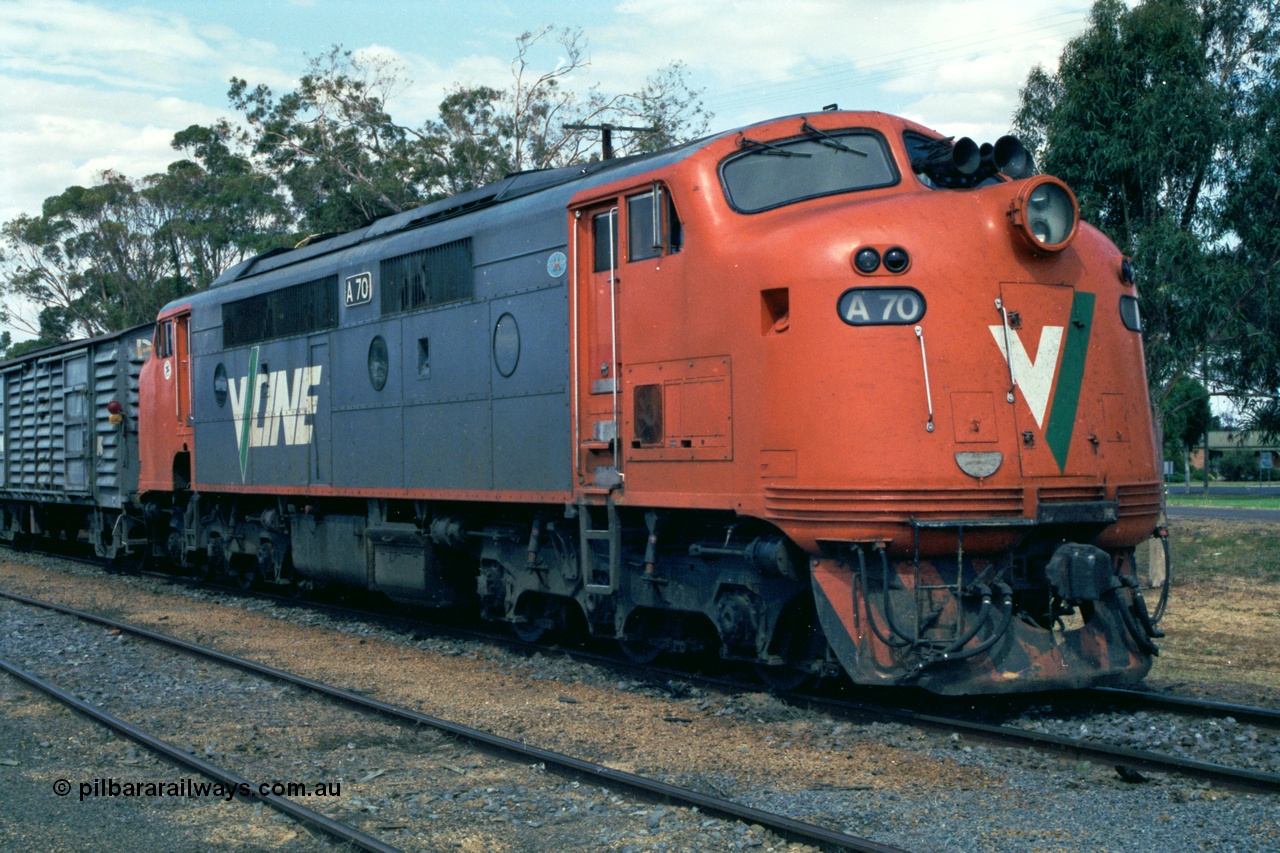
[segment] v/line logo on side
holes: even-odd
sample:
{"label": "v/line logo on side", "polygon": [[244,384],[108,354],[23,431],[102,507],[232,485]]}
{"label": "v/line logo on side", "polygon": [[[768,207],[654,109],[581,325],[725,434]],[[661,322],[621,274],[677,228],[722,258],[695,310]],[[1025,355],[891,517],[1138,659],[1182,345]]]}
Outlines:
{"label": "v/line logo on side", "polygon": [[287,446],[310,444],[318,397],[313,391],[321,382],[322,366],[316,365],[266,373],[258,371],[259,347],[252,347],[248,374],[229,382],[229,393],[239,454],[242,480],[247,476],[248,448],[276,446],[282,442]]}

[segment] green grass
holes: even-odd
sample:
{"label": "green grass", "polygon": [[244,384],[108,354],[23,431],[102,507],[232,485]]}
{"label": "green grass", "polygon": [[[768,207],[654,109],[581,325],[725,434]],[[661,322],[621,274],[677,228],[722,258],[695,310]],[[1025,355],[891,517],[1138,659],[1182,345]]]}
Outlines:
{"label": "green grass", "polygon": [[1193,506],[1261,509],[1280,509],[1280,497],[1257,497],[1247,496],[1207,495],[1193,493],[1189,495],[1171,494],[1167,496],[1168,504],[1172,506]]}
{"label": "green grass", "polygon": [[1175,582],[1205,580],[1226,574],[1253,581],[1280,583],[1280,524],[1179,518],[1170,520],[1170,538]]}

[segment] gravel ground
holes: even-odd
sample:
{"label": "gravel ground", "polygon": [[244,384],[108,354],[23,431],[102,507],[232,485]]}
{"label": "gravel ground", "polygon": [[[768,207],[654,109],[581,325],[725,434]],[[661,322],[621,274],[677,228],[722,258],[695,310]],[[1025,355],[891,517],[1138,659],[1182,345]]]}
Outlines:
{"label": "gravel ground", "polygon": [[[1156,773],[1140,784],[1123,781],[1111,767],[984,745],[895,724],[857,724],[787,705],[766,694],[720,694],[683,684],[651,685],[553,654],[522,656],[470,641],[409,635],[383,627],[141,578],[111,576],[35,556],[27,561],[57,568],[44,572],[14,563],[0,565],[0,587],[104,612],[467,724],[676,782],[916,851],[1263,851],[1280,849],[1280,797],[1227,791]],[[760,830],[606,791],[468,750],[455,742],[339,710],[294,691],[156,651],[147,644],[14,604],[0,604],[0,654],[63,684],[85,676],[78,690],[148,728],[169,726],[175,740],[255,780],[343,781],[341,796],[322,801],[323,809],[408,850],[540,850],[570,847],[616,850],[801,850]],[[49,778],[100,775],[88,758],[38,746],[61,741],[39,729],[54,716],[25,690],[9,682],[0,694],[4,726],[22,737],[0,740],[0,781],[31,789],[23,814],[41,810],[66,839],[144,808],[211,850],[319,844],[292,822],[258,816],[279,837],[234,834],[252,805],[165,800],[148,803],[97,800],[94,819],[84,804],[59,802],[48,790]],[[1080,727],[1121,735],[1134,746],[1164,744],[1191,757],[1274,770],[1279,747],[1274,733],[1231,722],[1210,723],[1148,712],[1061,720],[1033,707],[1017,723],[1078,736]],[[64,712],[65,722],[108,761],[128,758],[131,747]],[[116,777],[159,781],[178,772],[151,759],[144,769],[114,770]],[[0,847],[22,841],[10,820],[0,827]],[[192,707],[210,707],[208,726],[194,727]],[[15,814],[6,795],[0,814]]]}
{"label": "gravel ground", "polygon": [[1198,719],[1165,712],[1146,712],[1093,714],[1060,719],[1052,707],[1031,709],[1006,724],[1030,731],[1052,734],[1173,755],[1177,757],[1280,775],[1280,732],[1239,722],[1230,716],[1220,719]]}
{"label": "gravel ground", "polygon": [[[322,785],[327,795],[294,799],[404,849],[543,850],[586,844],[607,850],[662,834],[664,849],[692,849],[706,837],[723,839],[728,850],[764,845],[761,829],[704,818],[688,810],[651,807],[624,796],[475,751],[443,735],[396,724],[340,707],[303,691],[207,663],[72,618],[0,600],[0,656],[98,706],[258,784],[301,782],[311,789]],[[56,776],[70,783],[71,792],[61,805],[97,813],[123,802],[130,813],[116,827],[127,837],[138,815],[154,810],[166,812],[172,800],[189,803],[192,797],[128,796],[125,785],[175,784],[199,774],[165,768],[163,760],[141,758],[140,749],[108,736],[106,766],[42,760],[38,750],[50,748],[49,735],[35,733],[40,741],[10,739],[4,766],[23,768],[41,798],[50,800]],[[239,818],[227,811],[208,822],[213,834],[200,840],[197,847],[238,850],[267,844],[238,838],[218,839],[225,825],[235,826]],[[279,850],[305,838],[304,850],[318,842],[286,818],[278,819],[289,827],[269,844]],[[31,831],[16,821],[0,833],[0,843],[30,840]],[[163,837],[153,849],[180,849],[184,839]],[[122,794],[95,797],[94,783],[105,793],[116,782]],[[226,798],[213,793],[200,799],[219,805]],[[15,689],[12,704],[24,704]],[[97,848],[101,834],[85,847]],[[188,824],[186,835],[200,830]]]}

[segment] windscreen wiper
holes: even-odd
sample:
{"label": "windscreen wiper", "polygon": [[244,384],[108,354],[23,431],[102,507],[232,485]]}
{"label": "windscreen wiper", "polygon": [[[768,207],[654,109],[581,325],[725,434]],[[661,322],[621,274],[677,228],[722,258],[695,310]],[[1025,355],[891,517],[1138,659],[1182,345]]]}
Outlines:
{"label": "windscreen wiper", "polygon": [[759,146],[766,150],[762,153],[791,157],[811,157],[812,155],[807,153],[792,151],[771,143],[750,138],[740,134],[737,143],[740,147],[753,146]]}
{"label": "windscreen wiper", "polygon": [[868,156],[867,152],[851,148],[836,138],[810,125],[807,120],[802,123],[802,131],[807,134],[814,135],[820,138],[820,142],[834,148],[864,157]]}

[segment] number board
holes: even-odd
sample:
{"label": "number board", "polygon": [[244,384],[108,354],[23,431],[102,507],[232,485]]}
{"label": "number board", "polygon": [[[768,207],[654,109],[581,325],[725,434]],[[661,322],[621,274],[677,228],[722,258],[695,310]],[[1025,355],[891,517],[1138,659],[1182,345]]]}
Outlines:
{"label": "number board", "polygon": [[926,305],[923,295],[912,288],[897,287],[893,288],[855,288],[845,291],[838,300],[837,309],[839,316],[845,323],[856,326],[875,325],[904,325],[917,323],[925,315]]}
{"label": "number board", "polygon": [[363,272],[356,275],[350,276],[345,279],[345,306],[349,308],[355,306],[366,304],[372,302],[373,294],[372,278],[370,272]]}

